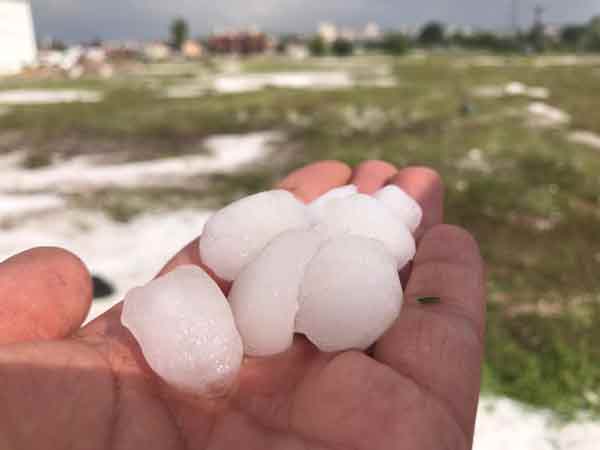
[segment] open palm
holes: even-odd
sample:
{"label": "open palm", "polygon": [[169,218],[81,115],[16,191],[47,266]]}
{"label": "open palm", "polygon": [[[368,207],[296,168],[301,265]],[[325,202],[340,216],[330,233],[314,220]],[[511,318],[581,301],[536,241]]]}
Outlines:
{"label": "open palm", "polygon": [[[422,205],[425,215],[416,258],[410,272],[401,275],[408,279],[404,309],[398,321],[367,355],[359,352],[323,354],[299,335],[290,351],[272,358],[245,360],[236,387],[227,397],[209,400],[175,392],[150,371],[130,333],[120,325],[120,304],[86,327],[79,329],[90,302],[91,292],[88,272],[74,256],[56,249],[36,249],[11,258],[0,266],[0,449],[66,448],[83,449],[350,449],[462,450],[470,448],[478,397],[484,323],[483,270],[476,243],[465,231],[442,224],[442,188],[438,175],[425,168],[409,168],[398,171],[387,163],[372,161],[361,165],[353,172],[340,162],[320,162],[293,173],[280,185],[308,201],[336,186],[352,182],[369,194],[386,183],[396,183],[414,196]],[[196,241],[175,256],[161,273],[183,264],[199,264]],[[436,304],[420,304],[418,297],[440,297]]]}

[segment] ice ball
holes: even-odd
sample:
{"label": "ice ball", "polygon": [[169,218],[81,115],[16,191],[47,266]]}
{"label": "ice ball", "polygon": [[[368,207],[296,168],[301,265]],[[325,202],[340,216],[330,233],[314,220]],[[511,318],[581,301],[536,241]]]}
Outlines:
{"label": "ice ball", "polygon": [[313,231],[289,231],[281,234],[268,244],[260,254],[240,272],[231,289],[229,299],[237,327],[242,337],[246,354],[252,356],[268,356],[284,352],[290,347],[293,341],[295,316],[298,310],[298,301],[300,286],[306,266],[316,253],[323,240],[322,236]]}
{"label": "ice ball", "polygon": [[321,212],[325,206],[331,201],[334,200],[348,197],[358,193],[358,187],[355,185],[347,185],[341,187],[335,188],[322,195],[310,203],[308,204],[309,210],[315,222],[318,222],[321,216]]}
{"label": "ice ball", "polygon": [[329,237],[334,237],[342,235],[356,235],[376,239],[383,243],[396,259],[399,270],[415,257],[416,249],[415,241],[407,226],[373,197],[362,194],[356,194],[345,198],[330,201],[322,210],[320,219],[315,229]]}
{"label": "ice ball", "polygon": [[235,324],[231,310],[223,293],[212,279],[201,269],[195,266],[182,266],[142,287],[131,290],[125,297],[121,320],[123,325],[129,329],[137,341],[147,362],[154,372],[170,384],[184,391],[211,396],[222,395],[235,380],[243,358],[243,345]]}
{"label": "ice ball", "polygon": [[284,231],[298,229],[308,229],[311,224],[310,216],[307,207],[297,199],[290,192],[282,190],[276,190],[257,194],[244,198],[229,205],[212,216],[205,226],[199,245],[201,258],[206,265],[214,271],[216,275],[225,280],[230,281],[235,279],[243,267],[255,258],[258,254],[271,240]]}
{"label": "ice ball", "polygon": [[423,214],[422,209],[415,199],[414,199],[403,190],[397,186],[393,185],[389,185],[375,193],[374,197],[406,225],[413,234],[416,231],[422,220]]}
{"label": "ice ball", "polygon": [[303,333],[321,350],[327,352],[343,351],[351,349],[365,350],[384,334],[398,317],[402,305],[403,293],[397,271],[396,261],[380,241],[357,236],[346,236],[334,239],[323,245],[308,265],[300,289],[299,308],[295,325],[296,331]]}

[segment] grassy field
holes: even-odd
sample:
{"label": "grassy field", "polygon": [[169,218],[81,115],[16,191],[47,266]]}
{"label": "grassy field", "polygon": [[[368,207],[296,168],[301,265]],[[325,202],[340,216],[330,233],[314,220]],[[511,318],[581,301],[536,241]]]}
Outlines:
{"label": "grassy field", "polygon": [[[510,396],[537,406],[546,406],[567,417],[582,410],[600,414],[600,218],[600,150],[571,143],[567,138],[570,129],[584,129],[600,134],[600,62],[576,65],[542,64],[530,57],[494,58],[494,64],[477,64],[478,56],[458,54],[399,58],[359,57],[339,62],[311,60],[303,65],[293,61],[261,58],[242,63],[241,71],[316,70],[347,70],[364,77],[374,68],[387,68],[397,80],[397,87],[383,88],[367,87],[323,92],[276,89],[236,95],[210,95],[188,99],[166,99],[160,89],[191,79],[196,71],[202,74],[218,71],[219,62],[208,65],[192,65],[152,83],[130,76],[107,81],[89,80],[50,83],[52,87],[98,88],[107,94],[103,103],[15,108],[0,117],[0,147],[3,133],[20,133],[37,165],[81,151],[93,151],[95,142],[111,141],[118,153],[120,142],[127,142],[127,159],[144,159],[186,152],[190,142],[211,134],[273,129],[287,131],[288,141],[273,162],[239,175],[221,176],[197,184],[193,190],[173,189],[154,191],[126,190],[103,192],[92,198],[74,196],[74,204],[101,206],[121,221],[157,205],[157,197],[167,207],[220,205],[245,193],[263,189],[288,170],[314,160],[334,158],[353,164],[372,158],[384,159],[398,165],[425,164],[440,171],[447,185],[447,221],[469,228],[478,238],[489,269],[489,315],[484,387],[489,391]],[[545,102],[571,114],[571,125],[549,128],[533,127],[527,119],[527,106],[532,100],[523,97],[479,98],[472,95],[473,88],[484,85],[499,85],[514,81],[549,88],[550,96]],[[66,136],[79,142],[66,152],[64,142]],[[0,87],[15,87],[15,82],[0,83]]]}

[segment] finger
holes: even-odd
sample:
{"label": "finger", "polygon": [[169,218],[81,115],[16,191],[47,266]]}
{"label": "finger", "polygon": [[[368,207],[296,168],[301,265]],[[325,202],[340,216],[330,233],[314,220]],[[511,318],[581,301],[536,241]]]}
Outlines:
{"label": "finger", "polygon": [[373,194],[387,183],[398,171],[396,167],[389,163],[377,160],[370,160],[359,164],[354,171],[351,182],[352,184],[356,185],[361,193],[369,194]]}
{"label": "finger", "polygon": [[352,172],[350,168],[345,164],[338,161],[321,161],[304,167],[293,172],[278,184],[278,188],[287,190],[293,193],[303,201],[309,202],[332,189],[347,184]]}
{"label": "finger", "polygon": [[92,285],[89,273],[82,261],[74,255],[64,250],[56,248],[36,248],[11,257],[0,264],[0,344],[4,344],[36,340],[48,340],[66,337],[79,328],[85,319],[92,301]]}
{"label": "finger", "polygon": [[434,226],[443,223],[444,209],[444,190],[442,180],[438,173],[429,168],[423,167],[409,167],[401,170],[390,180],[390,184],[398,186],[417,201],[423,210],[423,218],[421,224],[415,234],[418,239],[429,229]]}
{"label": "finger", "polygon": [[[477,244],[468,233],[456,227],[442,225],[433,228],[425,235],[420,244],[410,280],[405,295],[405,302],[399,319],[375,346],[374,358],[419,383],[451,409],[467,435],[472,436],[480,385],[480,373],[483,351],[484,321],[485,317],[483,267]],[[439,304],[420,304],[418,299],[425,297],[439,297]]]}

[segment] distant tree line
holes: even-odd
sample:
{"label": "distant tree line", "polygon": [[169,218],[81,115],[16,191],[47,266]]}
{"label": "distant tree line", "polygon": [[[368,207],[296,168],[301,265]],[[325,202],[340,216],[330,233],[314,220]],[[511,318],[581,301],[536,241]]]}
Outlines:
{"label": "distant tree line", "polygon": [[440,49],[449,48],[460,48],[474,50],[481,50],[502,53],[558,51],[581,52],[600,52],[600,16],[593,19],[588,23],[580,25],[568,25],[563,27],[555,33],[549,33],[544,25],[536,22],[530,29],[511,34],[505,34],[482,30],[467,32],[459,30],[455,31],[449,30],[442,22],[431,22],[424,25],[415,36],[400,32],[388,32],[379,40],[357,43],[344,38],[339,38],[331,43],[327,43],[318,35],[309,40],[308,47],[311,53],[316,56],[332,55],[337,56],[347,56],[352,54],[360,48],[366,51],[377,51],[394,55],[401,55],[413,48]]}

